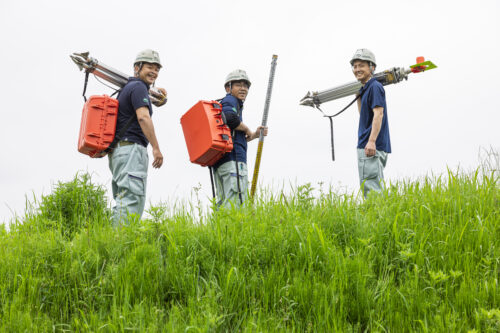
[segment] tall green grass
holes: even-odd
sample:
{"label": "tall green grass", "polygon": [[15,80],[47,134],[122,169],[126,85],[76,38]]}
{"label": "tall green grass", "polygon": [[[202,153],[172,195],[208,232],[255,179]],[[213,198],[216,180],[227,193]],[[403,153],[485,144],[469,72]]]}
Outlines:
{"label": "tall green grass", "polygon": [[321,190],[318,196],[310,184],[297,186],[291,195],[267,192],[243,209],[212,211],[199,221],[190,209],[172,209],[164,204],[149,209],[151,218],[117,229],[111,227],[103,189],[91,182],[87,175],[78,175],[71,183],[58,183],[52,194],[42,199],[37,210],[30,211],[7,231],[0,228],[0,327],[2,331],[65,332],[95,331],[110,332],[147,331],[196,332],[272,332],[276,331],[305,332],[500,332],[500,227],[499,180],[496,171],[478,169],[472,173],[449,172],[444,176],[396,183],[379,195],[371,195],[364,202],[359,197]]}

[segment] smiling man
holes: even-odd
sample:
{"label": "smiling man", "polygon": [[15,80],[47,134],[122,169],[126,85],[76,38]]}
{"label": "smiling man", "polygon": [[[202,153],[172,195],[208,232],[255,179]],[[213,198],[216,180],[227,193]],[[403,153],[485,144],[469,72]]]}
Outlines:
{"label": "smiling man", "polygon": [[[153,168],[160,168],[163,163],[163,157],[156,137],[152,119],[152,107],[149,92],[150,87],[154,84],[162,67],[158,52],[148,49],[138,54],[134,63],[134,77],[130,77],[127,83],[122,89],[118,96],[119,105],[116,131],[117,135],[122,134],[114,150],[109,155],[109,167],[112,173],[112,192],[116,204],[113,208],[113,222],[115,226],[123,222],[128,223],[127,214],[136,214],[141,217],[145,206],[147,175],[149,157],[147,151],[147,145],[151,143],[154,159],[152,164]],[[160,87],[159,91],[166,97],[166,91]],[[125,129],[124,133],[120,132]]]}
{"label": "smiling man", "polygon": [[247,196],[248,181],[247,156],[247,142],[255,139],[259,137],[261,129],[264,129],[264,135],[267,135],[267,128],[259,126],[254,133],[243,122],[242,114],[244,102],[248,94],[251,83],[246,72],[238,68],[227,75],[224,85],[227,95],[221,100],[222,110],[226,119],[226,123],[232,131],[233,146],[233,150],[227,153],[214,165],[215,173],[215,180],[217,191],[218,206],[230,207],[232,203],[239,206],[246,200]]}
{"label": "smiling man", "polygon": [[374,55],[369,49],[358,49],[350,61],[354,76],[363,86],[358,93],[362,96],[357,100],[360,117],[358,131],[358,143],[357,147],[358,167],[361,189],[362,187],[365,198],[370,191],[381,191],[384,177],[383,172],[387,161],[387,157],[391,150],[385,91],[381,83],[376,80],[373,76],[376,66],[376,60]]}

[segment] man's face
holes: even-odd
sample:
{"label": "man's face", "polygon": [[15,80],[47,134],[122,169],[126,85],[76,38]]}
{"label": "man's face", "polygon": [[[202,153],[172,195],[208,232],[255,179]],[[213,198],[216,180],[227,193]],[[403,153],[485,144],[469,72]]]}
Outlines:
{"label": "man's face", "polygon": [[372,75],[370,66],[368,62],[360,60],[355,60],[352,66],[353,73],[358,81],[364,84],[365,83],[370,79],[371,75]]}
{"label": "man's face", "polygon": [[246,99],[249,89],[248,83],[245,81],[233,81],[230,86],[226,88],[226,92],[230,93],[235,97],[239,99],[244,101]]}
{"label": "man's face", "polygon": [[[156,64],[147,63],[143,63],[142,67],[138,73],[138,77],[149,85],[153,84],[157,78],[160,70],[160,66]],[[139,66],[136,66],[135,71],[139,70]]]}

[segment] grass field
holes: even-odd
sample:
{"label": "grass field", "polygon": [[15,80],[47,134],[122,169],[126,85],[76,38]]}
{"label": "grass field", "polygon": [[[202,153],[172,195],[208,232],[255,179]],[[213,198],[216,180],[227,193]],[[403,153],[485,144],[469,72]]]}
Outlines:
{"label": "grass field", "polygon": [[199,220],[192,209],[162,205],[151,208],[149,218],[119,229],[111,228],[104,190],[91,182],[88,175],[79,175],[71,182],[57,184],[51,194],[40,198],[8,231],[0,226],[0,330],[7,332],[79,332],[83,331],[110,332],[146,331],[197,332],[500,332],[500,210],[498,173],[479,167],[475,173],[449,172],[444,176],[395,183],[384,193],[361,200],[357,197],[312,188],[310,184],[296,187],[293,194],[264,193],[251,205],[240,210],[225,210],[206,214]]}

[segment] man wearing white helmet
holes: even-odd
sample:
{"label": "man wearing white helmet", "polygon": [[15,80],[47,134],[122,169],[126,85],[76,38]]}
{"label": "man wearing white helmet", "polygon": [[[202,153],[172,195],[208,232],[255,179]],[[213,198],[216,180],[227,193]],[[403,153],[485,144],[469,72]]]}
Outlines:
{"label": "man wearing white helmet", "polygon": [[[151,143],[153,154],[153,168],[160,168],[163,163],[163,157],[156,137],[153,123],[151,118],[152,114],[152,108],[149,90],[156,80],[162,66],[157,52],[147,49],[138,54],[134,63],[134,77],[130,77],[127,83],[121,90],[118,96],[119,105],[116,132],[120,137],[115,149],[109,155],[109,167],[112,173],[112,192],[116,204],[113,208],[113,222],[115,226],[123,222],[128,223],[127,214],[135,214],[141,217],[145,206],[148,160],[147,144]],[[156,92],[157,96],[166,100],[166,90],[159,88],[160,93]]]}
{"label": "man wearing white helmet", "polygon": [[383,171],[387,161],[388,154],[391,153],[391,148],[385,91],[381,83],[372,77],[376,67],[376,60],[374,55],[369,49],[358,49],[350,61],[355,78],[364,85],[359,92],[360,97],[357,101],[360,117],[358,131],[358,143],[357,147],[358,163],[358,167],[360,182],[365,198],[370,191],[381,191],[384,177]]}
{"label": "man wearing white helmet", "polygon": [[232,131],[233,145],[233,150],[227,153],[214,165],[218,204],[220,206],[230,207],[232,203],[239,206],[246,200],[248,184],[247,155],[247,142],[259,138],[260,130],[264,128],[264,135],[267,135],[267,128],[259,126],[254,133],[243,121],[242,113],[243,109],[243,105],[248,93],[251,83],[246,72],[238,68],[227,75],[224,85],[227,95],[221,100],[222,110],[226,119],[226,123]]}

